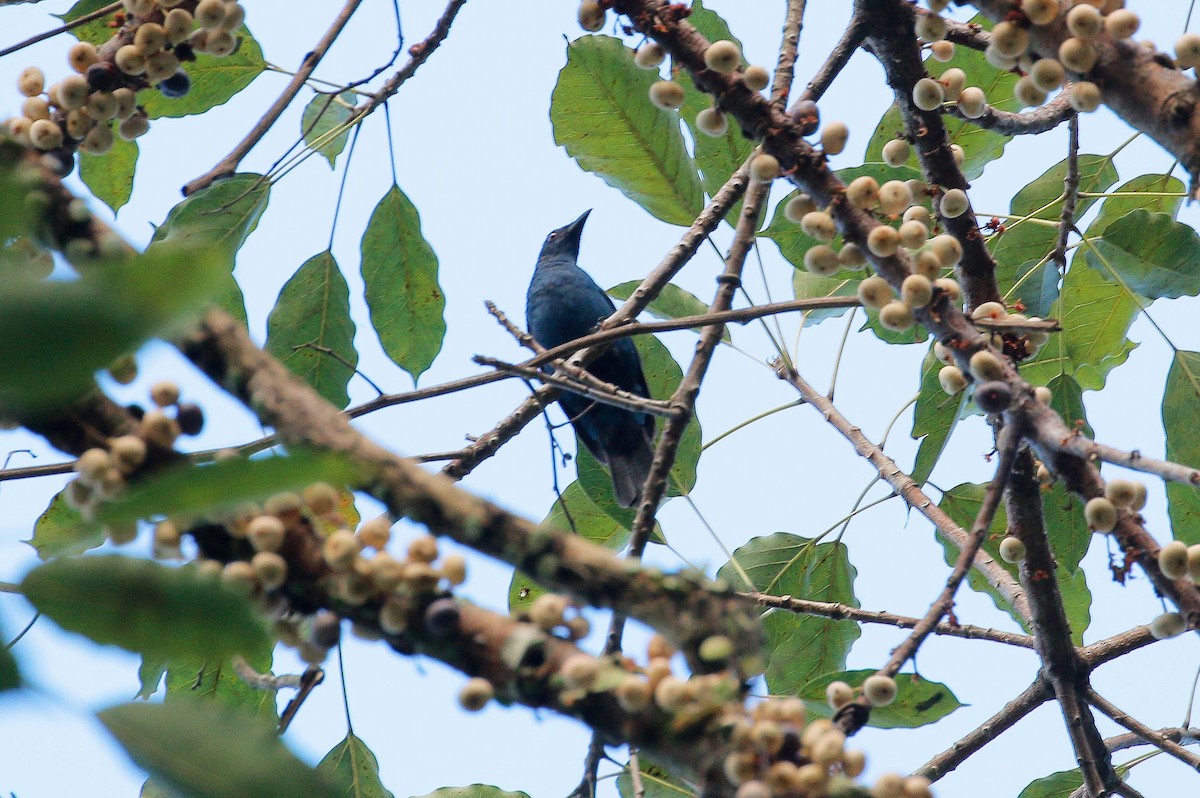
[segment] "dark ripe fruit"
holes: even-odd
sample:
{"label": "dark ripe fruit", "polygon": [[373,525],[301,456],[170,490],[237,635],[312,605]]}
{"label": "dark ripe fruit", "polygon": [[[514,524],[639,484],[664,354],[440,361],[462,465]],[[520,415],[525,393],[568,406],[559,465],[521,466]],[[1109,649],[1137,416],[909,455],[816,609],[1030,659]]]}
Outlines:
{"label": "dark ripe fruit", "polygon": [[111,91],[118,86],[118,74],[116,69],[111,63],[103,62],[91,65],[85,73],[85,77],[91,89],[98,91]]}
{"label": "dark ripe fruit", "polygon": [[977,406],[986,413],[993,414],[1001,413],[1008,408],[1012,400],[1012,390],[1007,383],[1000,381],[989,381],[981,383],[976,389],[975,398]]}
{"label": "dark ripe fruit", "polygon": [[816,103],[810,100],[801,100],[794,105],[791,111],[793,121],[800,127],[801,135],[807,136],[817,131],[820,123],[820,114]]}
{"label": "dark ripe fruit", "polygon": [[178,406],[176,419],[182,434],[190,436],[198,435],[204,427],[204,415],[202,409],[194,403],[183,403]]}
{"label": "dark ripe fruit", "polygon": [[196,60],[195,50],[189,41],[185,41],[179,43],[174,46],[173,51],[177,58],[182,62],[191,62]]}
{"label": "dark ripe fruit", "polygon": [[312,621],[310,636],[313,643],[323,648],[328,649],[337,645],[340,639],[340,618],[334,613],[327,610],[321,610],[314,617]]}
{"label": "dark ripe fruit", "polygon": [[169,98],[177,98],[185,96],[190,90],[190,78],[186,72],[182,70],[178,70],[171,76],[157,84],[158,90],[165,96]]}
{"label": "dark ripe fruit", "polygon": [[424,624],[429,633],[437,637],[447,637],[454,634],[458,631],[460,620],[460,611],[454,599],[450,598],[440,598],[430,603],[426,609],[424,616]]}

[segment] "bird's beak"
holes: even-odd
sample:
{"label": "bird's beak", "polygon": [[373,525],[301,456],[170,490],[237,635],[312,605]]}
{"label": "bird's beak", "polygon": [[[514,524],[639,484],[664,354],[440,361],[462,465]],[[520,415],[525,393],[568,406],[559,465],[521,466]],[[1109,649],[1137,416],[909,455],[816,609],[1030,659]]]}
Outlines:
{"label": "bird's beak", "polygon": [[566,239],[574,242],[577,250],[580,241],[584,225],[592,209],[589,209],[568,226],[566,230]]}

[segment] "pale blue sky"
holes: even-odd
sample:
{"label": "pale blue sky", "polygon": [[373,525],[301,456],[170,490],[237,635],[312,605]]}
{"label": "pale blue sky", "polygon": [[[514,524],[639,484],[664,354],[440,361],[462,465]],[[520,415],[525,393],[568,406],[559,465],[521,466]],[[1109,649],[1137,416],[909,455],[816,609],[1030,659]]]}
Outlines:
{"label": "pale blue sky", "polygon": [[[482,308],[489,299],[519,320],[534,257],[546,232],[593,208],[583,239],[582,264],[605,286],[644,276],[682,232],[658,221],[572,162],[553,142],[547,107],[568,38],[579,36],[573,1],[503,4],[471,0],[462,12],[449,39],[392,103],[399,183],[421,212],[424,231],[439,256],[449,327],[443,350],[422,386],[477,372],[472,354],[519,358],[517,347]],[[518,708],[464,715],[453,700],[464,678],[433,661],[400,658],[380,645],[351,641],[345,649],[354,729],[379,756],[384,783],[398,796],[421,795],[439,786],[483,782],[541,797],[563,795],[577,783],[588,734],[574,722]],[[25,797],[77,794],[117,798],[135,796],[143,778],[90,718],[89,712],[132,697],[137,688],[136,658],[64,635],[43,621],[16,647],[21,663],[40,689],[0,700],[0,792]],[[874,472],[813,410],[797,407],[741,431],[704,454],[693,500],[727,547],[780,530],[813,537],[843,517]],[[967,706],[936,725],[913,731],[865,731],[853,742],[868,752],[868,775],[916,767],[988,717],[1032,680],[1038,663],[1031,653],[984,642],[932,639],[918,659],[924,676],[947,683]],[[224,156],[287,80],[267,73],[232,102],[199,118],[156,121],[143,146],[133,196],[115,223],[134,242],[143,243],[179,197],[178,188]],[[240,254],[237,275],[247,294],[252,330],[261,340],[274,295],[298,265],[326,245],[344,153],[336,173],[315,157],[277,184],[263,220]],[[847,534],[862,607],[919,615],[941,588],[947,570],[927,523],[894,500],[857,518]],[[1142,318],[1130,334],[1141,345],[1111,377],[1109,393],[1087,395],[1089,419],[1102,441],[1161,454],[1160,390],[1172,351]],[[366,123],[353,164],[333,250],[349,279],[364,372],[390,392],[412,387],[409,377],[385,360],[367,328],[357,268],[361,229],[391,180],[381,113]],[[488,429],[525,396],[524,386],[507,382],[439,400],[386,410],[358,423],[378,440],[403,453],[447,450]],[[1058,710],[1049,704],[938,785],[939,796],[1014,796],[1033,778],[1074,765]],[[1097,690],[1154,728],[1180,723],[1199,649],[1190,636],[1155,646],[1096,672]],[[837,405],[875,441],[915,390],[922,347],[889,348],[858,334],[848,343],[838,380]],[[757,328],[733,328],[734,339],[751,357],[720,349],[698,407],[706,439],[795,395],[763,366],[771,351]],[[553,501],[544,427],[536,423],[462,484],[536,520]],[[158,343],[143,350],[140,381],[112,393],[123,401],[144,401],[152,380],[176,375],[210,416],[205,434],[187,444],[202,448],[243,442],[259,432],[250,416],[189,370],[172,350]],[[876,62],[860,52],[822,104],[823,116],[850,124],[851,142],[836,167],[857,165],[872,129],[891,100]],[[293,68],[321,34],[337,5],[250,2],[247,20],[271,62]],[[1161,610],[1145,580],[1118,587],[1108,581],[1105,541],[1096,540],[1085,563],[1094,598],[1088,643],[1149,620]],[[979,215],[1006,211],[1012,193],[1064,156],[1066,134],[1013,142],[970,192]],[[389,2],[369,0],[316,74],[334,82],[361,77],[386,59],[394,44]],[[63,479],[0,484],[0,580],[17,580],[36,560],[22,540]],[[316,763],[346,732],[333,663],[328,682],[311,698],[285,739],[303,758]],[[784,3],[712,1],[740,38],[749,61],[773,67]],[[944,487],[991,478],[989,431],[977,417],[961,425],[932,481]],[[726,558],[689,506],[676,498],[660,514],[666,537],[692,561],[715,570]],[[809,3],[796,82],[802,86],[840,34],[850,3]],[[0,60],[0,115],[17,108],[14,75],[28,63],[64,75],[67,38],[57,38]],[[827,384],[844,323],[835,320],[804,331],[798,357],[800,371],[819,387]],[[51,26],[70,3],[48,1],[2,9],[4,45]],[[509,569],[475,558],[464,593],[476,602],[503,609]],[[1197,349],[1192,299],[1155,304],[1152,316],[1180,348]],[[1109,153],[1131,133],[1104,110],[1081,121],[1083,151]],[[305,96],[250,155],[246,169],[264,169],[293,142]],[[876,667],[903,637],[893,629],[867,627],[851,653],[849,667]],[[1122,180],[1170,168],[1171,158],[1141,139],[1117,157]],[[1133,784],[1148,795],[1161,794],[1188,774],[1180,763],[1161,757],[1136,769]],[[1155,10],[1145,35],[1167,45],[1182,29],[1186,2],[1130,3]],[[955,613],[961,622],[1013,628],[988,599],[963,589]],[[721,264],[706,248],[678,280],[707,302]],[[401,3],[408,45],[424,37],[443,8],[440,1]],[[767,240],[760,248],[772,296],[789,297],[791,268]],[[12,464],[59,462],[61,457],[31,435],[0,434],[0,450],[33,449],[37,460],[16,453]],[[888,439],[887,450],[902,466],[911,465],[910,412],[905,410]],[[1160,541],[1169,535],[1162,488],[1151,483],[1147,522]],[[0,595],[0,621],[9,636],[29,619],[21,598]],[[683,331],[664,338],[678,358],[687,360],[695,338]],[[756,265],[746,283],[756,301],[766,299]],[[279,672],[298,672],[297,659],[283,651],[276,661]],[[372,396],[364,382],[353,382],[352,402]],[[656,561],[673,568],[679,561],[655,547]],[[780,320],[792,342],[798,318]],[[130,549],[149,553],[145,538]]]}

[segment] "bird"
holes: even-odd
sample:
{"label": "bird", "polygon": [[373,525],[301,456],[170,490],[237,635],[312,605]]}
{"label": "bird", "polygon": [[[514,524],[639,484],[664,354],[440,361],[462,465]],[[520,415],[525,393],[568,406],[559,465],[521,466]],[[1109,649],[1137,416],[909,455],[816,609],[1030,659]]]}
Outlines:
{"label": "bird", "polygon": [[[527,330],[542,347],[551,348],[594,332],[599,324],[616,310],[613,301],[578,264],[581,236],[589,209],[573,222],[549,233],[541,249],[527,293],[526,304]],[[650,415],[604,404],[576,394],[563,392],[557,402],[574,428],[578,440],[610,471],[615,499],[622,508],[633,507],[638,501],[653,460],[654,418]],[[633,394],[649,398],[649,392],[637,350],[629,337],[617,340],[587,367],[587,371],[597,378]]]}

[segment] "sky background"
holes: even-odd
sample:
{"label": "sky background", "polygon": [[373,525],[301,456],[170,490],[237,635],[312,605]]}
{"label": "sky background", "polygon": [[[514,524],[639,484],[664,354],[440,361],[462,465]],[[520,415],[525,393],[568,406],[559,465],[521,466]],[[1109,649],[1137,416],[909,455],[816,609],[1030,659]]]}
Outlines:
{"label": "sky background", "polygon": [[[485,299],[521,320],[526,286],[544,234],[592,208],[580,262],[605,287],[646,275],[684,231],[656,219],[574,163],[554,142],[547,107],[568,40],[579,36],[574,2],[492,3],[471,0],[461,12],[450,37],[390,104],[399,184],[421,212],[423,232],[438,254],[449,332],[423,387],[477,372],[472,354],[519,360],[523,354],[483,309]],[[379,757],[383,783],[398,796],[422,795],[440,786],[483,782],[541,797],[566,795],[579,779],[588,730],[553,715],[495,706],[471,717],[453,699],[465,678],[430,660],[399,657],[381,645],[351,639],[345,648],[349,703],[355,731]],[[811,408],[797,407],[767,418],[716,444],[701,458],[692,506],[675,498],[659,513],[665,535],[689,561],[715,572],[729,551],[754,537],[781,531],[814,537],[845,516],[875,472]],[[0,699],[0,793],[29,798],[87,793],[96,798],[133,797],[144,778],[92,719],[92,711],[132,698],[137,688],[137,658],[60,632],[43,620],[15,648],[32,689]],[[1033,653],[985,642],[932,638],[918,657],[922,675],[947,684],[967,706],[937,724],[912,731],[865,730],[853,743],[868,752],[868,779],[885,770],[910,771],[987,718],[1033,679],[1038,664]],[[143,246],[188,182],[223,157],[285,85],[287,76],[267,73],[229,103],[198,118],[162,119],[143,137],[133,197],[114,222],[129,239]],[[246,294],[252,332],[261,342],[277,291],[300,264],[326,247],[345,154],[335,170],[313,157],[277,184],[258,229],[241,250],[236,274]],[[844,539],[858,573],[855,588],[862,607],[920,616],[943,585],[947,570],[928,523],[893,499],[855,518]],[[413,381],[384,357],[367,324],[358,267],[359,241],[370,212],[391,184],[383,114],[363,126],[332,247],[348,279],[363,371],[387,391],[407,391]],[[1086,394],[1088,417],[1100,440],[1161,457],[1163,434],[1158,406],[1172,347],[1141,317],[1130,332],[1139,348],[1110,377],[1107,392]],[[355,423],[396,452],[415,453],[456,449],[510,412],[528,393],[520,383],[505,382],[427,402],[386,409]],[[938,785],[940,796],[1015,796],[1033,778],[1074,766],[1056,704],[1047,704]],[[1193,635],[1148,647],[1095,673],[1097,691],[1152,727],[1179,725],[1185,715],[1199,648]],[[923,347],[886,347],[867,333],[849,337],[838,378],[837,406],[874,441],[916,391]],[[756,326],[731,330],[742,353],[720,347],[698,407],[706,441],[756,414],[796,398],[764,365],[773,352]],[[188,367],[169,346],[151,343],[138,355],[143,374],[128,388],[103,383],[118,401],[146,401],[150,383],[171,376],[206,409],[207,430],[183,445],[199,448],[239,444],[262,434],[252,417]],[[554,500],[545,428],[535,422],[462,485],[532,519],[542,519]],[[822,116],[848,122],[851,142],[834,167],[858,166],[871,131],[892,100],[876,61],[858,52],[821,104]],[[293,69],[327,26],[338,5],[248,2],[247,22],[271,63]],[[1011,143],[971,189],[978,216],[1006,212],[1012,193],[1065,156],[1065,130]],[[1150,620],[1163,609],[1144,579],[1119,587],[1108,580],[1106,540],[1097,538],[1084,563],[1093,597],[1089,643]],[[340,84],[363,76],[386,61],[396,43],[390,2],[367,1],[315,74]],[[15,581],[37,561],[27,540],[35,520],[65,479],[0,483],[0,580]],[[347,731],[335,663],[329,662],[329,679],[309,700],[285,738],[294,751],[315,764]],[[754,62],[773,67],[784,3],[713,1]],[[989,428],[977,416],[960,425],[931,482],[942,487],[991,479]],[[850,3],[811,3],[801,40],[796,86],[803,87],[843,29]],[[40,65],[51,81],[66,74],[64,35],[0,60],[0,117],[19,108],[14,76],[28,64]],[[795,358],[804,377],[822,389],[828,385],[845,321],[805,328]],[[747,291],[756,300],[790,298],[792,268],[765,239],[747,270]],[[52,27],[70,3],[49,1],[3,8],[0,47]],[[308,94],[303,94],[243,164],[246,170],[264,170],[294,142]],[[463,595],[503,611],[510,569],[476,556]],[[1155,303],[1150,313],[1177,348],[1197,349],[1193,299]],[[1130,128],[1103,110],[1081,121],[1082,152],[1108,154],[1131,135]],[[1116,157],[1121,180],[1171,169],[1172,159],[1151,142],[1139,138]],[[1168,47],[1184,28],[1186,1],[1129,4],[1153,13],[1142,34]],[[1189,774],[1185,765],[1161,756],[1136,768],[1132,783],[1147,795],[1162,795]],[[864,627],[847,667],[876,668],[904,635],[887,627]],[[64,457],[32,435],[0,432],[0,451],[14,451],[12,466],[60,462]],[[676,281],[708,302],[722,263],[705,247]],[[1015,629],[987,598],[963,588],[955,610],[960,622]],[[425,0],[400,4],[407,46],[425,37],[444,6]],[[911,410],[902,411],[885,448],[904,468],[912,464]],[[0,595],[0,624],[9,637],[28,622],[31,610],[20,597]],[[1161,540],[1169,538],[1163,489],[1151,481],[1147,528]],[[695,335],[679,331],[662,339],[685,364]],[[300,672],[299,660],[280,648],[275,672]],[[651,558],[669,568],[681,563],[663,547],[651,547]],[[352,404],[374,396],[358,378],[351,383]],[[779,319],[790,347],[796,337],[798,316]],[[713,237],[724,252],[732,232],[725,226]],[[145,534],[126,551],[149,554]],[[639,653],[645,635],[634,633],[628,650]],[[791,189],[780,183],[772,192],[772,205]],[[413,533],[401,525],[395,546]],[[868,499],[888,494],[876,484]]]}

